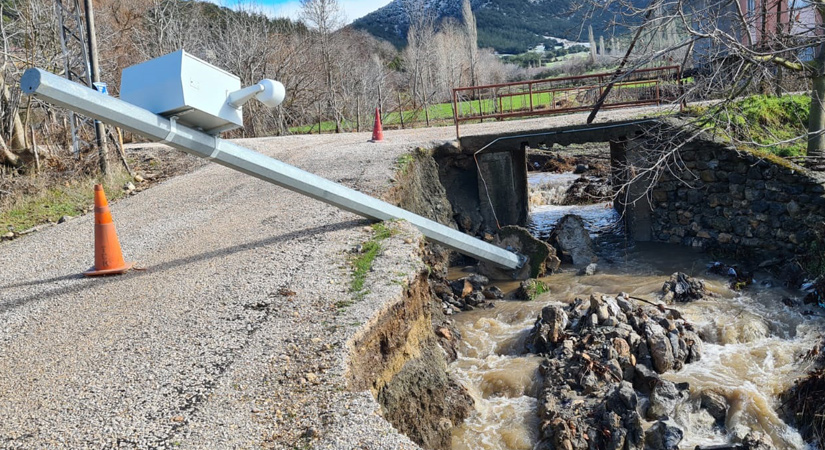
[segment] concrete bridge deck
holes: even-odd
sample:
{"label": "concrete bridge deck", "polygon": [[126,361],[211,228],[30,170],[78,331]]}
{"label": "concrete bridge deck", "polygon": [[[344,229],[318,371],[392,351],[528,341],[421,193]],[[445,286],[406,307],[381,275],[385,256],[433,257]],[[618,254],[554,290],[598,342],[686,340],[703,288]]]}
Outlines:
{"label": "concrete bridge deck", "polygon": [[[92,215],[88,215],[0,246],[0,448],[305,448],[416,448],[377,415],[377,405],[368,392],[348,392],[343,376],[346,341],[382,307],[379,298],[342,310],[335,303],[348,300],[347,251],[367,238],[364,219],[217,165],[209,165],[114,204],[112,210],[126,258],[142,269],[123,276],[90,280],[78,275],[91,266],[93,255]],[[319,175],[378,197],[388,190],[397,158],[412,148],[454,138],[452,127],[385,132],[387,143],[367,144],[368,133],[245,140],[247,146]],[[585,114],[463,126],[465,135],[521,131],[584,123]],[[599,121],[635,117],[648,111],[640,108],[627,111],[604,111]],[[397,258],[409,258],[411,244],[399,241],[389,244]]]}

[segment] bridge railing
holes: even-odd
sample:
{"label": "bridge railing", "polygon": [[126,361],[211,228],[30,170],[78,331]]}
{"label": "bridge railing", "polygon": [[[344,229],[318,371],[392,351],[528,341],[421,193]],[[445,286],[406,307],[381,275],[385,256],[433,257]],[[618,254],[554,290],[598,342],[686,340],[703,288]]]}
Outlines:
{"label": "bridge railing", "polygon": [[[459,124],[463,122],[482,121],[486,119],[502,119],[577,112],[592,110],[608,83],[614,79],[615,73],[600,73],[595,74],[479,86],[453,88],[453,110],[457,136],[460,135]],[[650,105],[675,102],[680,98],[682,90],[680,66],[673,66],[642,69],[622,73],[602,105],[603,109]]]}

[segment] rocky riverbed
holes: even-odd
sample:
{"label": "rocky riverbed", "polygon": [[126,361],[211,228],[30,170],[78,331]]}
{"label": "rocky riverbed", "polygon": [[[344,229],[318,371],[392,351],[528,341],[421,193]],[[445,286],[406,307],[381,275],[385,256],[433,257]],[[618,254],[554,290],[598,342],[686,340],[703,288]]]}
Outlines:
{"label": "rocky riverbed", "polygon": [[[677,405],[689,398],[689,385],[685,383],[676,384],[663,379],[658,375],[701,360],[702,340],[676,309],[637,305],[626,293],[616,297],[591,295],[589,301],[578,299],[570,305],[552,304],[544,307],[526,342],[526,350],[546,357],[540,368],[543,383],[539,398],[539,414],[541,422],[541,440],[538,448],[547,449],[635,449],[647,448],[676,449],[684,434],[680,428],[669,421]],[[711,410],[724,421],[725,403],[711,405]],[[642,428],[643,419],[655,421],[646,431]]]}
{"label": "rocky riverbed", "polygon": [[[473,396],[475,412],[453,432],[452,449],[711,449],[802,449],[809,445],[789,418],[778,411],[782,397],[814,364],[801,357],[820,341],[821,316],[816,308],[804,304],[805,293],[784,287],[767,272],[745,272],[732,261],[716,262],[706,255],[681,246],[633,243],[626,240],[617,213],[604,205],[578,206],[547,205],[534,208],[531,232],[550,244],[561,264],[554,263],[551,276],[525,282],[497,283],[506,300],[491,297],[468,307],[461,305],[461,299],[481,300],[491,289],[480,276],[455,269],[448,294],[458,305],[445,301],[441,306],[452,308],[455,334],[461,336],[451,371]],[[534,184],[558,191],[558,185],[544,174],[543,182]],[[555,202],[564,199],[553,191]]]}

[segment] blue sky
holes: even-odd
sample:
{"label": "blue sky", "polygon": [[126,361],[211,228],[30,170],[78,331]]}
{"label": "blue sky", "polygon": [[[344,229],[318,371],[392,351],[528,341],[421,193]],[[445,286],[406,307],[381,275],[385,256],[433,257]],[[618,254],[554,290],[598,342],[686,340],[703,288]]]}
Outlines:
{"label": "blue sky", "polygon": [[[297,19],[300,9],[300,0],[210,0],[212,2],[231,7],[238,4],[255,9],[262,9],[266,14],[274,17],[279,16],[283,16]],[[392,0],[338,0],[343,9],[348,23],[369,13],[389,3]]]}

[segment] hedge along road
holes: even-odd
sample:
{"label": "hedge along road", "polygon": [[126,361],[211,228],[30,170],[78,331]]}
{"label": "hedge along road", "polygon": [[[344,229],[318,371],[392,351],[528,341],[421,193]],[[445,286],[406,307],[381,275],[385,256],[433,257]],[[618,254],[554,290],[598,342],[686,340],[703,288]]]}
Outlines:
{"label": "hedge along road", "polygon": [[[381,306],[356,308],[344,314],[334,305],[352,299],[348,291],[347,252],[368,236],[363,229],[367,222],[354,215],[212,163],[112,205],[112,211],[126,259],[145,269],[98,280],[80,276],[93,262],[93,217],[88,215],[0,246],[0,448],[158,447],[209,448],[267,447],[292,448],[310,443],[316,448],[416,448],[376,414],[377,406],[368,393],[347,393],[343,374],[345,343]],[[250,148],[376,197],[390,189],[396,158],[416,147],[454,138],[452,127],[386,132],[386,143],[368,144],[369,133],[243,140]],[[581,115],[465,126],[465,133],[518,130],[585,122]],[[639,115],[643,109],[604,113],[603,120]]]}

